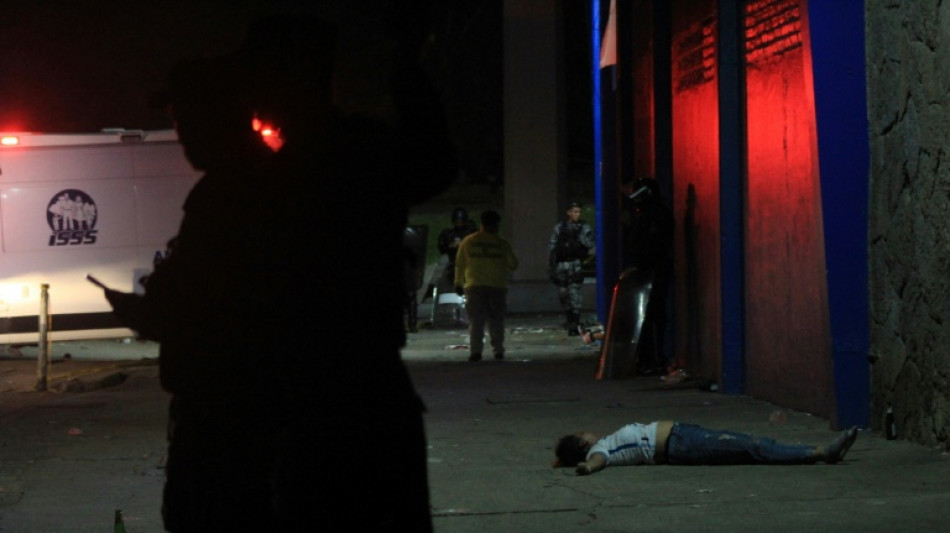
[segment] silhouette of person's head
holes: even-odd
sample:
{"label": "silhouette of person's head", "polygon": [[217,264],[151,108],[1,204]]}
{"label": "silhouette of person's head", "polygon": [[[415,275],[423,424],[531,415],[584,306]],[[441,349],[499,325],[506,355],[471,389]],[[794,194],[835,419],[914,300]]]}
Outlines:
{"label": "silhouette of person's head", "polygon": [[236,65],[226,58],[214,59],[196,58],[182,60],[174,67],[169,75],[167,91],[162,95],[165,102],[170,108],[176,131],[187,158],[196,169],[204,170],[232,161],[250,148],[252,143],[264,143],[252,130],[253,114]]}
{"label": "silhouette of person's head", "polygon": [[281,129],[283,136],[292,141],[295,136],[305,136],[309,133],[320,130],[332,109],[333,99],[332,95],[334,62],[339,31],[336,25],[314,16],[296,13],[266,16],[253,21],[239,50],[233,54],[234,60],[253,73],[249,82],[253,85],[253,97],[258,113]]}

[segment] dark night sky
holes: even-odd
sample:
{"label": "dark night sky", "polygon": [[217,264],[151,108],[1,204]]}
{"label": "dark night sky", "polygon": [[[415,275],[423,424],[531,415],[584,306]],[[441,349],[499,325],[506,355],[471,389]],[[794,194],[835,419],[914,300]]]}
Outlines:
{"label": "dark night sky", "polygon": [[[348,100],[341,103],[347,108],[380,112],[377,94],[385,85],[386,45],[393,32],[393,6],[404,6],[411,0],[255,0],[141,0],[133,2],[126,0],[4,0],[0,12],[0,131],[91,132],[104,128],[157,129],[171,127],[164,111],[148,108],[149,95],[163,87],[166,74],[180,58],[202,55],[217,55],[237,48],[251,19],[264,12],[311,12],[341,22],[340,77]],[[475,178],[497,169],[501,159],[502,125],[502,27],[501,0],[434,0],[430,24],[432,41],[426,66],[443,92],[450,123],[463,163]],[[589,97],[571,90],[573,105],[589,105]],[[581,88],[587,82],[581,69]],[[577,60],[577,50],[566,55]],[[569,5],[587,4],[574,0]]]}
{"label": "dark night sky", "polygon": [[[0,13],[0,128],[48,132],[95,131],[105,127],[152,128],[169,127],[162,112],[148,109],[148,95],[162,87],[166,74],[179,58],[198,55],[216,55],[235,49],[242,39],[248,23],[256,14],[264,12],[263,3],[237,0],[187,1],[152,1],[102,0],[78,2],[68,0],[4,0]],[[371,48],[380,44],[380,25],[386,2],[272,1],[265,2],[269,11],[310,11],[344,22],[346,30],[343,35],[346,53],[364,61],[378,51]],[[335,7],[336,3],[366,6],[357,14],[354,7]]]}

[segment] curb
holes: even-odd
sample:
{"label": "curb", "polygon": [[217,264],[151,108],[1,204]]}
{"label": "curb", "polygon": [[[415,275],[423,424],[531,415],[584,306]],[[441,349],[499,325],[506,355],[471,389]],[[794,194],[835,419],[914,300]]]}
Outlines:
{"label": "curb", "polygon": [[138,368],[157,367],[158,363],[157,359],[143,359],[78,369],[69,372],[65,372],[52,377],[49,389],[56,392],[87,392],[116,386],[125,382],[130,375],[128,370]]}
{"label": "curb", "polygon": [[73,378],[51,385],[50,390],[57,392],[79,393],[92,391],[116,386],[126,381],[128,374],[123,372],[113,372],[103,377],[86,381],[81,380],[78,378]]}

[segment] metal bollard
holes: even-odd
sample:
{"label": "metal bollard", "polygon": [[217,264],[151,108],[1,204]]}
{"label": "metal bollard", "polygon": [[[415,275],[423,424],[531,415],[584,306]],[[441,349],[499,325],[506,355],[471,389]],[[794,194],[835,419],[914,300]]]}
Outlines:
{"label": "metal bollard", "polygon": [[36,391],[47,391],[51,366],[49,331],[49,284],[41,284],[39,323],[39,336],[37,366],[37,382],[35,386]]}

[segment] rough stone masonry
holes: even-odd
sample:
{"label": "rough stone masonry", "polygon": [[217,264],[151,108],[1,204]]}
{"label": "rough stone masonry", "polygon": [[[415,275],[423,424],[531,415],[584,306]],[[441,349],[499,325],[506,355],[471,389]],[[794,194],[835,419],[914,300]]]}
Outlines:
{"label": "rough stone masonry", "polygon": [[887,406],[892,404],[900,438],[950,449],[950,267],[950,95],[950,2],[932,1],[865,0],[866,52],[870,155],[869,242],[869,281],[872,377],[872,425],[880,429]]}

